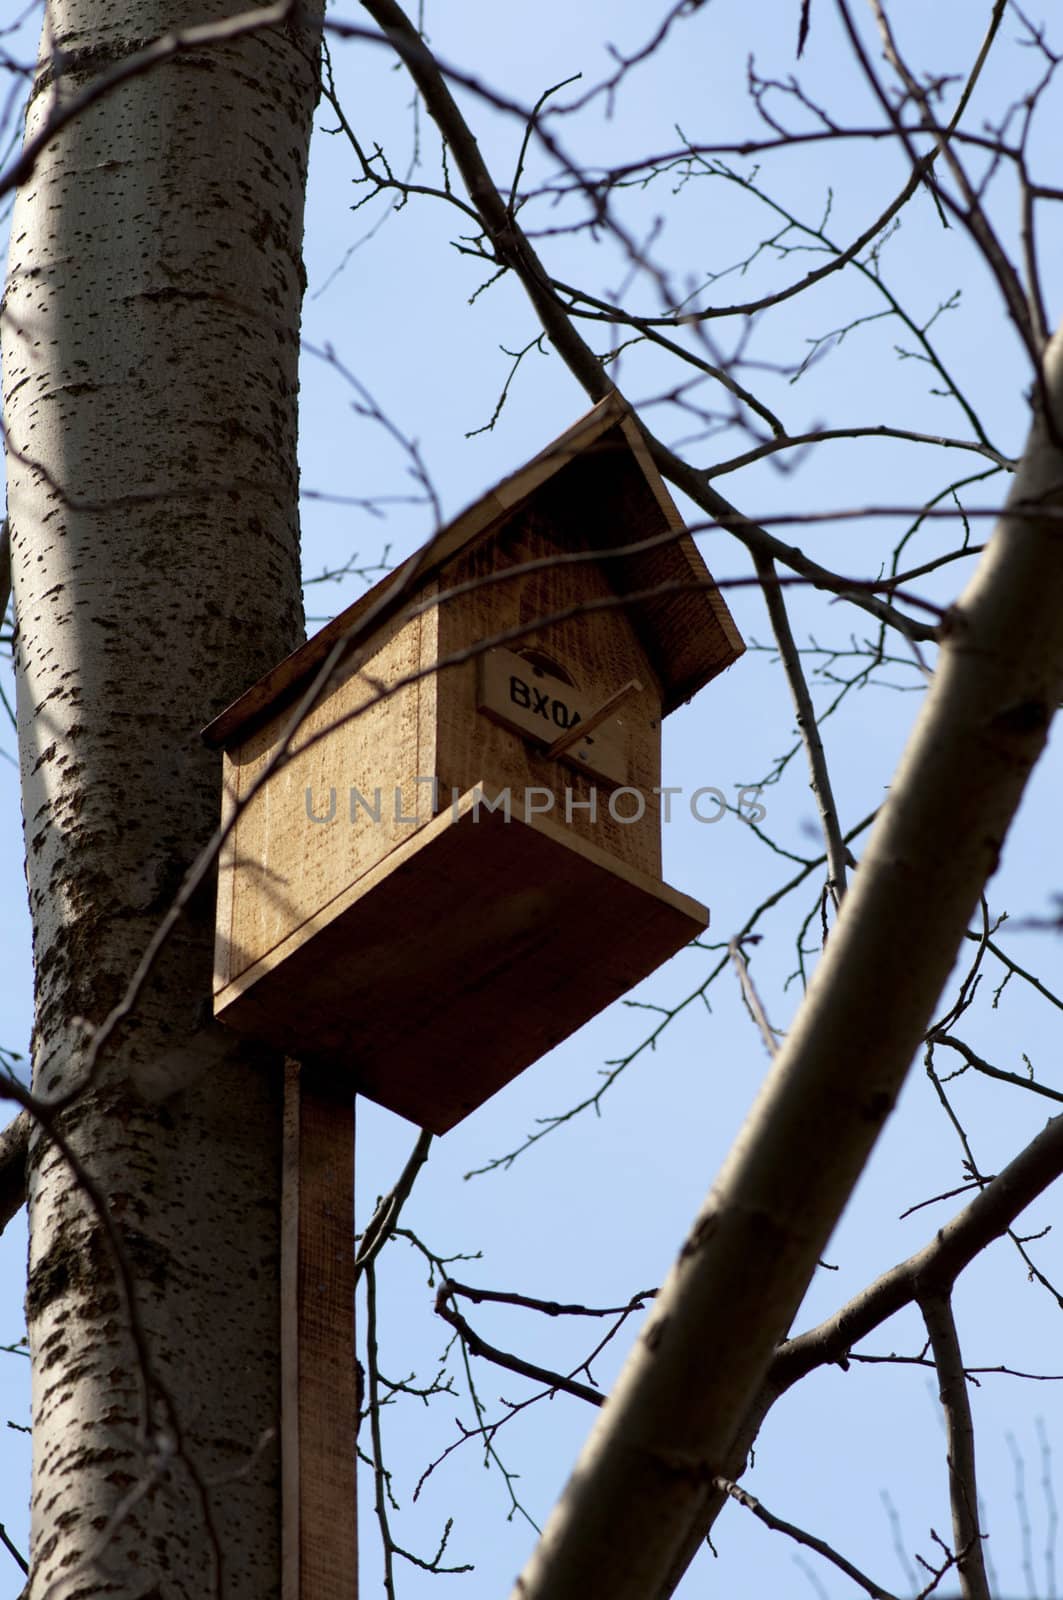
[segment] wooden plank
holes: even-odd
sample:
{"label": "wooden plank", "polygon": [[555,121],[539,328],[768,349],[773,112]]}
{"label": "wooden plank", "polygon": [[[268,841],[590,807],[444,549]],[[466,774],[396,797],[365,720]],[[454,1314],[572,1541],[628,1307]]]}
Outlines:
{"label": "wooden plank", "polygon": [[[214,986],[217,990],[236,976],[231,959],[232,928],[236,883],[236,853],[235,830],[230,830],[220,851],[218,862],[214,958]],[[221,824],[226,826],[231,820],[238,806],[239,768],[232,763],[227,756],[223,756]]]}
{"label": "wooden plank", "polygon": [[515,806],[507,819],[499,792],[485,785],[481,794],[498,809],[487,810],[475,789],[417,833],[349,893],[215,998],[218,1017],[239,1030],[291,1049],[310,1042],[338,1085],[354,1088],[434,1132],[443,1132],[705,929],[709,915],[701,905],[605,852],[548,816],[523,816]]}
{"label": "wooden plank", "polygon": [[282,1600],[300,1600],[299,1531],[299,1356],[298,1333],[299,1201],[299,1063],[288,1059],[285,1064],[282,1163],[281,1231],[281,1440],[282,1512]]}
{"label": "wooden plank", "polygon": [[282,1205],[282,1372],[283,1600],[357,1600],[356,1440],[359,1402],[354,1332],[354,1224],[353,1201],[354,1119],[353,1096],[314,1063],[286,1067],[284,1190]]}
{"label": "wooden plank", "polygon": [[[487,716],[532,741],[537,753],[555,761],[563,756],[576,768],[617,786],[626,783],[628,775],[626,744],[623,726],[603,727],[615,707],[610,702],[603,713],[600,699],[596,709],[592,696],[554,677],[510,649],[496,648],[479,657],[478,706]],[[641,690],[642,685],[632,678],[628,686]],[[617,691],[617,704],[627,691]]]}
{"label": "wooden plank", "polygon": [[685,531],[684,521],[663,479],[654,462],[636,419],[629,413],[620,420],[620,432],[630,447],[662,512],[666,525],[681,533]]}
{"label": "wooden plank", "polygon": [[584,741],[588,744],[599,742],[605,725],[614,720],[617,709],[634,693],[641,693],[644,687],[637,678],[632,678],[613,691],[577,725],[572,725],[548,747],[546,753],[550,759],[556,760],[570,755],[574,747]]}
{"label": "wooden plank", "polygon": [[[419,774],[419,684],[415,680],[381,700],[377,687],[395,684],[416,673],[420,663],[420,617],[403,624],[393,623],[378,639],[379,647],[361,671],[348,670],[326,701],[309,714],[292,746],[292,755],[248,805],[234,829],[233,851],[241,872],[230,932],[227,982],[262,957],[317,910],[358,879],[414,831],[413,817],[432,818],[431,786],[415,783]],[[271,760],[286,719],[283,712],[259,729],[238,752],[240,790],[244,795]]]}

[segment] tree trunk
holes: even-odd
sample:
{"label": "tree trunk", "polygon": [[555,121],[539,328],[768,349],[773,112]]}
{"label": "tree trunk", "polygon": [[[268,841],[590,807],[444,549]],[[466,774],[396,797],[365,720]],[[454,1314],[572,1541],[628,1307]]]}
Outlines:
{"label": "tree trunk", "polygon": [[894,1102],[1003,843],[1063,691],[1063,523],[1063,334],[1057,334],[1044,357],[1044,388],[1054,415],[1036,417],[1007,507],[972,580],[944,623],[942,653],[919,720],[803,1004],[755,1105],[704,1205],[517,1587],[519,1600],[572,1600],[590,1593],[626,1600],[670,1595],[703,1539],[719,1501],[713,1479],[742,1471],[732,1449],[776,1345],[788,1331],[813,1272]]}
{"label": "tree trunk", "polygon": [[[122,994],[163,911],[217,821],[218,771],[197,730],[301,635],[295,448],[303,190],[317,78],[315,6],[297,22],[184,52],[106,95],[49,142],[15,206],[3,337],[25,833],[36,964],[35,1092],[66,1092],[81,1082],[84,1043]],[[32,1593],[200,1598],[216,1593],[221,1563],[227,1600],[263,1600],[279,1591],[278,1254],[281,1077],[274,1059],[223,1034],[211,1021],[213,893],[195,903],[165,950],[141,1001],[59,1123],[112,1217],[137,1288],[131,1324],[107,1232],[57,1148],[39,1131],[29,1154],[30,1258],[28,1313],[34,1377]],[[26,129],[32,137],[56,105],[55,53],[60,51],[64,100],[165,31],[226,16],[225,0],[52,1]]]}

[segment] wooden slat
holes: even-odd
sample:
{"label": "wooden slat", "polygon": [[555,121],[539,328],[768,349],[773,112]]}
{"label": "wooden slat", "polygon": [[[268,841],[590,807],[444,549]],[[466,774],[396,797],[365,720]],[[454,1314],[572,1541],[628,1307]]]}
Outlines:
{"label": "wooden slat", "polygon": [[[214,988],[218,989],[231,980],[236,974],[232,961],[232,926],[235,898],[236,876],[236,859],[235,830],[230,830],[219,854],[218,866],[214,958]],[[239,768],[224,755],[223,759],[221,820],[223,827],[231,821],[239,803]]]}
{"label": "wooden slat", "polygon": [[[626,686],[595,706],[587,694],[531,663],[513,651],[499,648],[488,651],[478,659],[478,707],[486,716],[531,741],[533,749],[553,762],[564,757],[579,771],[617,786],[627,782],[631,764],[628,760],[623,727],[602,727],[626,697],[629,688],[642,689],[637,679],[629,679]],[[561,708],[562,722],[558,722],[551,708]],[[567,730],[558,735],[559,725]]]}
{"label": "wooden slat", "polygon": [[281,1443],[282,1497],[282,1600],[300,1600],[299,1525],[299,1389],[298,1301],[299,1181],[299,1063],[290,1059],[285,1064],[284,1115],[282,1161],[281,1240]]}
{"label": "wooden slat", "polygon": [[[232,855],[239,863],[240,881],[229,934],[227,982],[232,980],[279,943],[341,889],[353,883],[414,831],[408,817],[431,818],[431,785],[417,785],[420,683],[416,679],[382,700],[377,686],[394,684],[416,674],[419,664],[421,618],[402,626],[395,624],[375,635],[378,647],[362,673],[344,672],[331,695],[306,718],[292,747],[292,756],[247,805],[234,830]],[[259,728],[239,750],[239,789],[246,796],[272,758],[287,717],[284,711]],[[329,816],[334,806],[333,822],[310,820]],[[352,816],[352,788],[365,802],[355,800]]]}
{"label": "wooden slat", "polygon": [[354,1116],[352,1095],[311,1063],[286,1068],[284,1187],[282,1218],[282,1378],[283,1600],[357,1600],[356,1443],[358,1400],[354,1329],[354,1225],[353,1202]]}

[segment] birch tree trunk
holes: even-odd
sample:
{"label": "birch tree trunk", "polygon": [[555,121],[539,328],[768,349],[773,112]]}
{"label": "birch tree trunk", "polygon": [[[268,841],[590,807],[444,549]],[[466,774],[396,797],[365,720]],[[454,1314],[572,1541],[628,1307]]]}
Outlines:
{"label": "birch tree trunk", "polygon": [[1045,355],[1043,391],[1050,411],[1038,411],[1005,513],[968,588],[945,620],[941,656],[921,716],[795,1023],[653,1309],[515,1591],[520,1600],[579,1600],[589,1594],[632,1600],[670,1595],[711,1523],[715,1476],[735,1477],[734,1443],[777,1342],[785,1336],[824,1249],[900,1089],[987,879],[991,876],[1063,689],[1063,334],[1057,333]]}
{"label": "birch tree trunk", "polygon": [[[3,339],[26,849],[36,962],[35,1089],[44,1096],[79,1083],[85,1041],[120,996],[184,873],[217,822],[218,771],[197,730],[301,637],[295,449],[303,191],[317,76],[316,1],[282,26],[182,52],[106,95],[53,138],[20,193],[14,215]],[[33,1366],[33,1595],[203,1596],[218,1593],[221,1566],[227,1600],[264,1600],[279,1590],[278,1355],[278,1198],[281,1077],[267,1056],[224,1035],[211,1021],[212,894],[183,920],[135,1011],[59,1123],[115,1221],[137,1291],[133,1327],[120,1292],[112,1245],[64,1158],[38,1133],[29,1156],[30,1254],[28,1313]],[[31,138],[61,102],[167,31],[221,19],[237,8],[224,0],[51,0],[26,133]]]}

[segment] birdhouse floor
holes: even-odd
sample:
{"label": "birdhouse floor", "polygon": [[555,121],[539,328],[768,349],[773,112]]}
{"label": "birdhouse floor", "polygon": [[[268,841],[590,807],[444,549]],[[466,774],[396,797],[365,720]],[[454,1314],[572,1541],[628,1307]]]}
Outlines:
{"label": "birdhouse floor", "polygon": [[550,817],[487,809],[499,796],[484,784],[469,790],[215,995],[215,1015],[239,1031],[268,1038],[297,1058],[314,1060],[357,1091],[437,1133],[442,1133],[706,929],[709,914],[697,902],[609,855]]}

